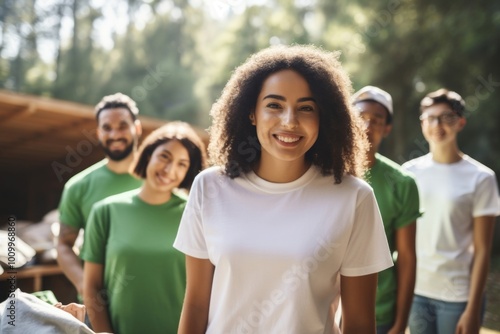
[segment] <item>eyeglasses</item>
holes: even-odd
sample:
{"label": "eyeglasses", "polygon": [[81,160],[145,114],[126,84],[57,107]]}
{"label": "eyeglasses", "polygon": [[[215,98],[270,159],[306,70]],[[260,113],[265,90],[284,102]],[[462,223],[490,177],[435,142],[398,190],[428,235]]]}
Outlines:
{"label": "eyeglasses", "polygon": [[429,124],[434,124],[437,120],[439,124],[446,124],[450,125],[455,123],[458,120],[459,116],[454,112],[447,112],[437,116],[433,116],[429,115],[426,113],[422,114],[419,118],[420,120]]}

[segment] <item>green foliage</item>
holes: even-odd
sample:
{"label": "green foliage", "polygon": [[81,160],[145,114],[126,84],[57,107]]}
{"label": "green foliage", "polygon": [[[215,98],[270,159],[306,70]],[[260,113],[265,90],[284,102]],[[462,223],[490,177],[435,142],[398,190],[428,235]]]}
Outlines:
{"label": "green foliage", "polygon": [[[496,112],[500,103],[500,2],[495,0],[480,0],[473,2],[445,0],[440,1],[390,0],[379,2],[364,0],[281,0],[242,2],[234,0],[123,0],[96,6],[92,1],[54,0],[47,5],[41,0],[5,0],[0,3],[0,85],[8,89],[87,103],[93,105],[104,95],[120,91],[130,95],[137,101],[142,114],[168,119],[181,119],[206,128],[209,124],[208,110],[220,94],[232,71],[254,52],[273,44],[314,43],[326,49],[341,51],[343,64],[351,74],[354,90],[368,84],[381,86],[393,95],[395,107],[394,131],[381,149],[392,159],[402,162],[427,152],[418,121],[418,103],[426,93],[441,87],[447,87],[460,93],[468,103],[467,125],[460,138],[460,144],[464,151],[500,172],[500,119]],[[111,46],[103,44],[104,28],[114,31]],[[42,56],[48,50],[55,51],[49,60]],[[103,24],[104,20],[114,19],[114,24]]]}
{"label": "green foliage", "polygon": [[468,124],[459,138],[460,144],[464,151],[498,171],[500,170],[498,129],[499,123],[494,111],[500,103],[500,63],[496,60],[500,58],[500,3],[492,1],[483,1],[474,4],[462,1],[442,1],[438,3],[429,1],[391,0],[366,13],[368,20],[362,28],[363,41],[367,48],[360,58],[360,62],[369,74],[361,76],[362,80],[356,80],[356,71],[354,77],[356,89],[367,84],[377,84],[392,93],[395,103],[395,124],[392,138],[384,145],[385,153],[400,162],[413,158],[417,151],[423,154],[427,152],[422,142],[418,120],[418,104],[422,97],[430,91],[443,87],[457,91],[465,98],[468,110]]}

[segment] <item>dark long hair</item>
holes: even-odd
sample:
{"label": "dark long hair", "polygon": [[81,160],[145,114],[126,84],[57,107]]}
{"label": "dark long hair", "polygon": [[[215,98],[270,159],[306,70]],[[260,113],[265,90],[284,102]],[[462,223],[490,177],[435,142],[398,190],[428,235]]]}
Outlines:
{"label": "dark long hair", "polygon": [[203,142],[189,124],[177,121],[171,122],[153,131],[144,141],[139,148],[136,159],[131,167],[131,171],[137,178],[145,179],[147,167],[154,150],[159,146],[172,140],[177,140],[185,147],[188,152],[190,161],[190,165],[185,177],[178,188],[189,190],[195,177],[202,169],[206,167],[206,159],[205,146]]}

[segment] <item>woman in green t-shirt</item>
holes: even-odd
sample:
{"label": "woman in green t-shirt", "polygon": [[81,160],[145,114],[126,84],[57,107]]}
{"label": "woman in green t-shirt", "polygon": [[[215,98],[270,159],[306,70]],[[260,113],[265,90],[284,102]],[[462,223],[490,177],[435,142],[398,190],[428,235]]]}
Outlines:
{"label": "woman in green t-shirt", "polygon": [[184,255],[172,247],[186,202],[185,197],[173,190],[178,189],[189,190],[195,176],[205,165],[205,150],[203,142],[188,124],[180,122],[172,122],[156,130],[148,136],[140,147],[131,171],[136,176],[144,180],[142,186],[138,189],[112,196],[94,204],[87,224],[84,246],[81,257],[85,260],[84,273],[84,302],[93,328],[96,332],[131,333],[176,333],[185,291],[185,264]]}

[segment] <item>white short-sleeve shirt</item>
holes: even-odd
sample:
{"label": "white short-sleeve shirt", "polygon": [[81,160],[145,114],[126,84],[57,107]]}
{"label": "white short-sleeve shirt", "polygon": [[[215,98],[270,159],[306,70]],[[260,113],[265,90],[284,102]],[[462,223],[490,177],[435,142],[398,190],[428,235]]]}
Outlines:
{"label": "white short-sleeve shirt", "polygon": [[462,302],[467,301],[469,296],[470,276],[474,250],[473,245],[473,219],[482,216],[496,216],[500,214],[500,203],[495,174],[492,170],[466,155],[458,163],[444,164],[433,161],[431,153],[405,163],[403,167],[414,173],[419,191],[421,209],[424,213],[417,221],[417,236],[416,240],[417,262],[417,272],[415,293],[427,297],[452,302]]}
{"label": "white short-sleeve shirt", "polygon": [[324,177],[316,167],[312,167],[300,178],[293,182],[280,184],[267,182],[252,172],[234,179],[221,174],[220,169],[214,167],[204,171],[195,179],[174,246],[189,256],[211,260],[215,267],[207,333],[334,333],[334,327],[329,308],[338,291],[336,285],[339,273],[346,276],[359,276],[378,272],[391,266],[392,262],[378,208],[372,190],[366,182],[351,176],[344,176],[341,184],[335,184],[332,176]]}

